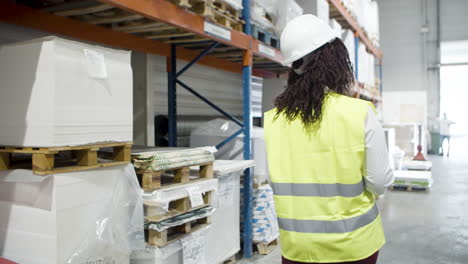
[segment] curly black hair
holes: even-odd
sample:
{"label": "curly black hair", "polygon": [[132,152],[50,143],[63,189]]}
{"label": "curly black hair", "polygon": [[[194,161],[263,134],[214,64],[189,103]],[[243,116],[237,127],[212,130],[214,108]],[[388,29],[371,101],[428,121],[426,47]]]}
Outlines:
{"label": "curly black hair", "polygon": [[304,126],[315,125],[319,125],[322,117],[322,108],[326,94],[326,89],[342,95],[349,95],[350,88],[354,82],[353,68],[347,49],[341,40],[337,38],[312,52],[308,58],[302,74],[298,74],[294,71],[304,64],[304,58],[295,61],[289,75],[286,90],[275,99],[275,106],[277,110],[276,118],[283,113],[288,121],[293,121],[299,116]]}

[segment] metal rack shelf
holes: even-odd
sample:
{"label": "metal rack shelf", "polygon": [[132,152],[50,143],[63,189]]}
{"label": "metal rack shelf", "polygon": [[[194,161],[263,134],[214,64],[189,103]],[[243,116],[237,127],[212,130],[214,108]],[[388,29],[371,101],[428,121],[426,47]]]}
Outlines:
{"label": "metal rack shelf", "polygon": [[382,53],[371,41],[367,36],[364,30],[360,27],[358,23],[352,16],[344,6],[342,5],[340,0],[327,0],[330,4],[330,17],[335,19],[342,25],[344,29],[348,29],[352,30],[355,34],[355,36],[359,38],[366,46],[367,50],[373,54],[378,60],[381,65]]}
{"label": "metal rack shelf", "polygon": [[[230,29],[228,24],[221,26],[210,22],[204,17],[186,10],[166,0],[137,1],[133,0],[99,0],[67,1],[57,5],[58,1],[42,0],[20,1],[26,5],[15,4],[5,0],[0,0],[0,21],[19,25],[88,42],[95,42],[104,45],[158,55],[167,57],[168,87],[169,141],[174,147],[176,136],[177,107],[176,87],[184,88],[235,122],[242,124],[242,129],[221,143],[219,147],[240,134],[244,134],[244,159],[251,159],[251,139],[250,134],[252,123],[250,96],[251,91],[250,82],[252,75],[265,78],[283,77],[288,69],[281,65],[282,57],[279,50],[264,44],[250,36],[250,0],[243,0],[243,12],[244,32]],[[195,63],[222,70],[242,74],[243,86],[243,120],[239,120],[222,110],[186,83],[181,82],[178,78]],[[243,241],[245,257],[252,257],[252,175],[248,168],[243,181],[244,187],[244,234]],[[356,35],[381,62],[381,52],[373,46],[362,30],[338,0],[329,0],[332,15],[341,21],[345,21],[344,25],[354,31]],[[177,71],[177,58],[190,62],[182,69]]]}

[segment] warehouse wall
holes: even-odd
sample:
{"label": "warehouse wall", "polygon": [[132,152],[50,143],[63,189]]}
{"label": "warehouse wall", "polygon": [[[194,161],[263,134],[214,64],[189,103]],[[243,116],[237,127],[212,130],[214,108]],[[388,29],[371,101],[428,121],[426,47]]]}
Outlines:
{"label": "warehouse wall", "polygon": [[[438,54],[437,31],[437,0],[379,0],[381,41],[381,46],[384,55],[383,64],[383,91],[393,91],[422,90],[427,91],[428,115],[432,117],[438,116],[440,104],[439,97],[439,72],[435,66],[439,63]],[[466,15],[468,11],[468,1],[462,0],[441,0],[440,20],[441,24],[441,41],[452,40],[461,40],[468,39],[468,29],[465,25],[468,21]]]}

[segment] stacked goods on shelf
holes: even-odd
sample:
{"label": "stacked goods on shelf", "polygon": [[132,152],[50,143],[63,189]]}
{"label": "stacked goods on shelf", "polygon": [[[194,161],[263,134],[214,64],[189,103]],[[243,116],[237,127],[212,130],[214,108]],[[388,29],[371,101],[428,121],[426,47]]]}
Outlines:
{"label": "stacked goods on shelf", "polygon": [[374,87],[375,85],[375,60],[374,56],[366,51],[366,47],[361,42],[358,49],[358,81],[362,83],[366,86],[369,86]]}
{"label": "stacked goods on shelf", "polygon": [[[214,119],[210,121],[202,123],[199,126],[192,130],[190,138],[190,146],[192,147],[213,146],[222,142],[239,130],[240,128],[237,124],[232,121],[221,119]],[[265,148],[263,128],[257,127],[253,127],[251,132],[252,144],[252,155],[256,165],[253,171],[253,183],[259,185],[268,182],[269,178],[269,174],[267,166],[267,160]],[[243,160],[243,135],[240,135],[226,144],[215,153],[216,159],[227,160]]]}
{"label": "stacked goods on shelf", "polygon": [[[0,99],[1,118],[3,122],[3,128],[0,132],[0,214],[5,217],[0,228],[3,237],[0,254],[21,263],[69,263],[100,262],[129,263],[129,253],[139,238],[143,237],[142,218],[138,212],[142,211],[134,168],[129,164],[133,122],[132,91],[132,73],[130,63],[130,53],[52,37],[1,46],[0,63],[3,95]],[[98,158],[98,151],[108,147],[114,148],[111,161]]]}
{"label": "stacked goods on shelf", "polygon": [[[253,196],[253,221],[252,225],[253,229],[253,243],[256,244],[258,249],[261,254],[268,254],[277,243],[279,235],[279,227],[278,227],[272,188],[267,183],[254,189]],[[241,222],[241,228],[244,223]],[[241,189],[241,195],[243,190]]]}
{"label": "stacked goods on shelf", "polygon": [[[145,228],[145,239],[148,245],[145,249],[136,250],[132,255],[132,263],[187,263],[191,261],[197,261],[189,263],[203,263],[206,255],[205,240],[208,228],[205,228],[211,224],[211,216],[215,208],[214,197],[218,187],[218,180],[213,178],[213,165],[214,157],[211,151],[203,147],[196,149],[164,149],[153,151],[134,153],[132,160],[140,180],[144,193],[142,194],[144,206]],[[200,166],[196,174],[190,172],[190,166]],[[181,261],[178,252],[182,254]]]}
{"label": "stacked goods on shelf", "polygon": [[240,178],[244,170],[255,165],[255,161],[238,161],[216,160],[214,163],[214,176],[219,180],[218,190],[216,194],[217,208],[212,217],[212,223],[207,235],[206,254],[206,263],[221,263],[235,256],[240,249]]}
{"label": "stacked goods on shelf", "polygon": [[0,133],[0,145],[24,147],[53,147],[74,146],[99,142],[123,142],[132,141],[133,122],[132,89],[132,71],[130,63],[130,52],[111,49],[53,37],[39,39],[2,46],[0,52],[0,74],[2,93],[0,100],[0,118],[2,122],[2,129]]}
{"label": "stacked goods on shelf", "polygon": [[335,33],[337,38],[343,39],[342,38],[343,33],[343,29],[342,27],[337,20],[333,19],[330,19],[330,26]]}
{"label": "stacked goods on shelf", "polygon": [[345,45],[347,49],[351,63],[352,63],[354,71],[356,71],[356,65],[355,46],[355,38],[354,33],[350,30],[348,29],[343,32],[342,37],[343,42]]}
{"label": "stacked goods on shelf", "polygon": [[251,32],[252,36],[257,39],[272,47],[279,48],[279,43],[278,36],[275,32],[274,20],[276,17],[277,9],[276,11],[277,0],[252,0],[250,3],[250,16],[252,25]]}
{"label": "stacked goods on shelf", "polygon": [[241,18],[243,6],[241,0],[172,0],[170,1],[180,6],[207,18],[212,21],[222,25],[230,29],[233,29],[238,31],[242,31],[244,22]]}
{"label": "stacked goods on shelf", "polygon": [[[275,27],[276,33],[279,37],[287,24],[287,23],[296,17],[301,15],[305,12],[304,11],[301,6],[299,6],[297,2],[294,0],[279,0],[277,6],[277,12],[275,22]],[[328,19],[327,22],[328,24]]]}
{"label": "stacked goods on shelf", "polygon": [[363,29],[367,35],[374,45],[379,46],[380,39],[379,30],[379,20],[378,5],[376,1],[368,0],[344,0],[342,2],[351,15],[356,19],[358,23]]}
{"label": "stacked goods on shelf", "polygon": [[330,8],[328,3],[327,0],[297,0],[297,2],[303,9],[303,13],[306,14],[312,14],[323,20],[324,22],[328,24],[330,19],[329,15],[330,11],[329,13]]}

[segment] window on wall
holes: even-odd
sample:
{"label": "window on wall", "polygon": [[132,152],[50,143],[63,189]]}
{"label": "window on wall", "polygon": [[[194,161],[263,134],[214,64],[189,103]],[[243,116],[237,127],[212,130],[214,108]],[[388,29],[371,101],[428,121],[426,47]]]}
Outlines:
{"label": "window on wall", "polygon": [[448,119],[457,123],[451,126],[451,134],[455,136],[468,135],[468,119],[465,117],[468,110],[468,41],[453,41],[451,42],[442,42],[441,47],[441,59],[440,80],[441,84],[440,88],[441,102],[441,117],[446,114]]}

